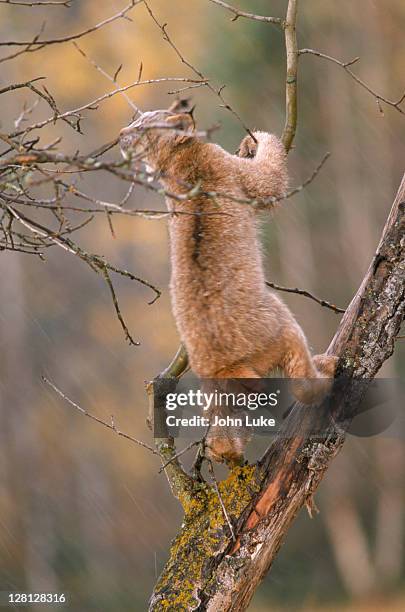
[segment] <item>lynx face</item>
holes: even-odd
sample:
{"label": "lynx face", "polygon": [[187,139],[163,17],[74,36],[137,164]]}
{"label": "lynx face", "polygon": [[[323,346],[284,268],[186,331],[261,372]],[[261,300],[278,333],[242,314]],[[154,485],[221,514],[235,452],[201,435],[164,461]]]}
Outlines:
{"label": "lynx face", "polygon": [[148,171],[152,171],[159,165],[158,160],[163,154],[171,153],[176,146],[191,137],[194,129],[192,118],[187,114],[180,114],[167,110],[158,110],[144,113],[132,123],[120,131],[120,145],[122,154],[126,160],[131,158],[144,163]]}
{"label": "lynx face", "polygon": [[167,120],[174,115],[169,111],[159,111],[159,110],[144,113],[129,125],[121,130],[120,135],[120,145],[123,156],[127,159],[131,155],[141,156],[143,152],[152,141],[157,139],[163,132],[168,130],[165,127]]}

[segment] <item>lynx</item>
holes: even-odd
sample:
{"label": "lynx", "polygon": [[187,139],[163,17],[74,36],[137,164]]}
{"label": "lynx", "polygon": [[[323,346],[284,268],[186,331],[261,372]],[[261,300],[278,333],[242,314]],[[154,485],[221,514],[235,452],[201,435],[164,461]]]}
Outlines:
{"label": "lynx", "polygon": [[[285,196],[288,183],[285,150],[280,140],[274,135],[260,131],[242,141],[238,155],[230,154],[217,144],[207,143],[198,135],[191,114],[160,110],[145,113],[121,131],[120,141],[123,154],[140,157],[154,173],[168,193],[184,196],[183,200],[167,197],[168,210],[181,213],[171,215],[169,222],[171,261],[171,295],[173,312],[180,336],[187,350],[192,370],[200,378],[259,378],[277,368],[296,381],[292,386],[295,397],[305,404],[314,403],[327,389],[334,373],[336,358],[322,355],[312,357],[303,331],[286,305],[266,287],[261,250],[257,232],[257,212],[262,201]],[[217,461],[238,462],[243,455],[245,440],[228,432],[224,437],[210,431],[207,438],[208,455]],[[197,186],[192,198],[185,198],[192,186]],[[256,200],[256,206],[242,202],[248,198]]]}

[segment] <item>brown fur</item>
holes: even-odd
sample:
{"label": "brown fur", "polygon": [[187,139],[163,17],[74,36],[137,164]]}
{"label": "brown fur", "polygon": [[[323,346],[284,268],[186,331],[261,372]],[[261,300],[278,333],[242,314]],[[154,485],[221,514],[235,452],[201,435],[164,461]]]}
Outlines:
{"label": "brown fur", "polygon": [[[197,214],[172,216],[169,222],[172,273],[171,288],[173,311],[181,338],[187,349],[192,370],[201,378],[249,378],[262,377],[275,368],[281,368],[287,377],[299,379],[293,385],[294,394],[302,402],[311,403],[325,393],[327,382],[321,378],[334,375],[335,359],[323,356],[311,357],[304,333],[285,304],[266,288],[260,245],[257,234],[256,214],[252,205],[236,203],[223,195],[213,199],[202,195],[180,203],[172,199],[167,200],[168,209],[198,213]],[[280,198],[285,194],[288,180],[285,149],[277,137],[264,132],[254,132],[257,144],[248,136],[241,142],[240,156],[230,154],[217,145],[203,142],[195,135],[192,121],[187,114],[174,115],[169,111],[148,112],[120,133],[122,149],[140,155],[153,170],[160,173],[160,180],[168,192],[184,194],[190,185],[200,184],[203,192],[220,192],[238,198]],[[210,437],[211,457],[218,459],[238,460],[244,451],[239,439]],[[153,129],[154,125],[173,125],[173,129]]]}

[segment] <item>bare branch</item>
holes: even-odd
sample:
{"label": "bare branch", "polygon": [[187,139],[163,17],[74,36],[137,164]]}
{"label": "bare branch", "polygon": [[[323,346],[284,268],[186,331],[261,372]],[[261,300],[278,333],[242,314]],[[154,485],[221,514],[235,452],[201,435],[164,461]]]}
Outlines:
{"label": "bare branch", "polygon": [[281,18],[266,16],[259,15],[242,11],[230,5],[222,0],[209,0],[209,1],[218,5],[229,11],[235,15],[230,21],[235,21],[241,17],[257,21],[270,23],[282,26],[284,25],[284,21]]}
{"label": "bare branch", "polygon": [[392,107],[405,116],[405,111],[400,107],[405,99],[405,93],[396,101],[387,98],[378,93],[355,74],[348,68],[361,59],[357,57],[352,60],[345,63],[333,57],[312,49],[299,49],[299,55],[310,54],[333,63],[343,68],[350,77],[364,89],[374,97],[377,103],[380,112],[382,111],[381,106],[381,102],[382,102]]}

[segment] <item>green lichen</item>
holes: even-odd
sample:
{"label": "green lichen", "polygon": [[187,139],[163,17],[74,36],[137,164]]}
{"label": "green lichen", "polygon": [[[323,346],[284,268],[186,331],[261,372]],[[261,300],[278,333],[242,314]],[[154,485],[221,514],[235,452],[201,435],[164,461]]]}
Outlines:
{"label": "green lichen", "polygon": [[[169,559],[155,589],[151,611],[191,611],[198,606],[198,590],[208,577],[207,572],[208,562],[225,550],[229,542],[229,527],[226,520],[215,488],[205,482],[196,486],[193,494],[182,500],[185,513],[181,531],[172,543]],[[230,520],[238,518],[252,499],[253,494],[259,490],[259,480],[255,466],[234,467],[227,479],[218,484],[219,491]]]}

